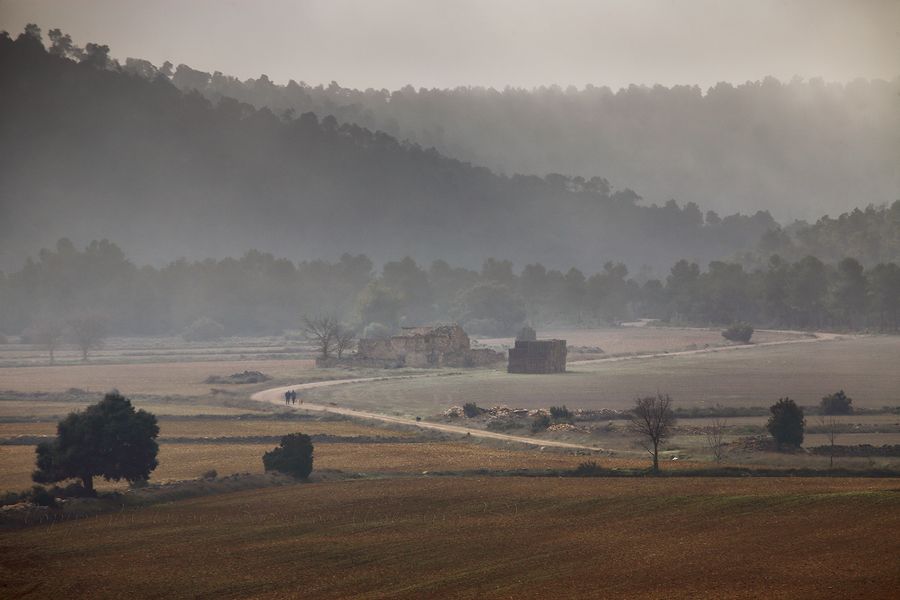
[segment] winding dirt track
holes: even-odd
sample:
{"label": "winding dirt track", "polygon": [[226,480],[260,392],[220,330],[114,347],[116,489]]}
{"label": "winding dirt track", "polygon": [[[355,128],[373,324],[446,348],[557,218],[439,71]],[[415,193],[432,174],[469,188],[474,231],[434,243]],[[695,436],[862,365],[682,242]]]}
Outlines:
{"label": "winding dirt track", "polygon": [[[327,412],[353,417],[418,427],[442,432],[536,446],[602,452],[604,448],[550,440],[542,440],[447,424],[416,421],[412,419],[334,406],[309,403],[305,402],[301,405],[293,405],[299,409]],[[595,359],[571,363],[573,368],[585,364],[631,360],[651,359],[728,351],[745,350],[790,344],[809,343],[841,339],[847,336],[825,333],[818,333],[813,337],[809,337],[756,344],[715,347],[703,349]],[[322,381],[267,389],[251,395],[252,400],[284,405],[284,391],[293,390],[299,392],[316,388],[374,382],[394,378],[390,377],[371,377],[363,378]],[[426,377],[431,375],[401,376],[401,378]],[[779,331],[779,333],[801,334],[803,332]]]}

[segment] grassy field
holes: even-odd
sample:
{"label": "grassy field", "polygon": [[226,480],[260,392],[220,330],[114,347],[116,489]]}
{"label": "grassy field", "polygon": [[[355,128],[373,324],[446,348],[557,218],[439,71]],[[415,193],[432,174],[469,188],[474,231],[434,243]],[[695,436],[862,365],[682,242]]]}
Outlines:
{"label": "grassy field", "polygon": [[308,394],[310,400],[411,416],[426,416],[438,414],[450,406],[473,402],[486,407],[505,404],[513,407],[536,408],[564,404],[571,408],[629,408],[637,395],[655,394],[659,390],[672,396],[677,406],[768,406],[781,397],[789,396],[802,405],[816,405],[823,395],[843,389],[854,399],[854,407],[900,406],[900,371],[897,367],[897,358],[900,354],[900,337],[874,336],[844,340],[736,350],[726,352],[570,365],[569,372],[555,375],[519,375],[496,371],[479,370],[453,376],[340,386],[315,390]]}
{"label": "grassy field", "polygon": [[889,598],[900,586],[900,480],[742,479],[657,480],[485,478],[420,478],[355,481],[287,486],[182,501],[0,535],[0,596],[121,598],[139,596],[167,597],[342,598],[556,598],[585,597],[632,598]]}

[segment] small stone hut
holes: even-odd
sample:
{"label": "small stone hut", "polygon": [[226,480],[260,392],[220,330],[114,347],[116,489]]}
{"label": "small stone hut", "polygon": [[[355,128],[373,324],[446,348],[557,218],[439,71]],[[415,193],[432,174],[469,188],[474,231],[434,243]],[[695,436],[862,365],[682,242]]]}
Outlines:
{"label": "small stone hut", "polygon": [[535,374],[550,373],[560,373],[566,371],[567,350],[567,340],[555,340],[542,340],[530,341],[516,340],[514,348],[509,349],[508,373],[531,373]]}

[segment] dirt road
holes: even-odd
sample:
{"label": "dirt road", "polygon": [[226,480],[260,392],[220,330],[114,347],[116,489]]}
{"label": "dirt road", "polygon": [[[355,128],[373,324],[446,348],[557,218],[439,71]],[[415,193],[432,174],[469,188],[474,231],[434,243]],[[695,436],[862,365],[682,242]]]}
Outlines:
{"label": "dirt road", "polygon": [[[557,441],[536,439],[441,423],[434,423],[334,406],[309,403],[305,403],[295,407],[307,410],[329,412],[352,417],[376,420],[466,436],[477,437],[536,446],[602,452],[603,448]],[[652,354],[603,358],[571,363],[573,367],[584,364],[658,358],[728,351],[747,350],[789,344],[808,343],[835,340],[844,337],[836,334],[818,333],[813,337],[804,337],[797,339],[742,345],[715,347],[694,350],[667,352]],[[258,392],[250,396],[252,400],[268,402],[280,405],[284,405],[284,391],[293,390],[301,393],[306,390],[331,386],[370,383],[395,377],[371,377],[352,379],[332,380],[279,387]],[[405,378],[426,377],[431,375],[405,376]],[[798,334],[803,332],[781,332]]]}

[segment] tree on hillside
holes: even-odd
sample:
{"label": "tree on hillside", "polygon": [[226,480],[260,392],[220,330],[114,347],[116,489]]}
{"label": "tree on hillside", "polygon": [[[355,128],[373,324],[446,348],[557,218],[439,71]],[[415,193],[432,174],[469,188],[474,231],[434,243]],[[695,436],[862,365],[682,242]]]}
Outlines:
{"label": "tree on hillside", "polygon": [[337,335],[340,327],[336,317],[325,315],[321,315],[316,317],[303,317],[302,330],[305,336],[314,346],[322,358],[329,358],[334,351],[337,344]]}
{"label": "tree on hillside", "polygon": [[106,320],[102,317],[95,315],[89,315],[72,319],[68,323],[72,340],[77,346],[81,352],[83,361],[88,361],[88,351],[101,348],[106,337],[107,333]]}
{"label": "tree on hillside", "polygon": [[156,440],[159,430],[155,416],[143,410],[135,410],[130,401],[117,391],[111,391],[98,403],[89,407],[85,411],[71,413],[57,425],[57,439],[39,444],[36,449],[37,469],[32,476],[34,481],[40,483],[51,483],[73,478],[80,479],[86,491],[93,492],[93,478],[98,476],[117,481],[124,479],[130,482],[146,480],[158,464],[157,458],[158,446]]}
{"label": "tree on hillside", "polygon": [[785,446],[798,448],[802,445],[804,437],[805,420],[803,410],[791,399],[786,397],[778,400],[778,402],[770,407],[771,414],[767,424],[767,429],[774,438],[780,450]]}
{"label": "tree on hillside", "polygon": [[638,435],[642,446],[651,454],[653,461],[653,473],[659,473],[659,463],[658,458],[660,445],[669,437],[676,420],[670,396],[659,393],[655,396],[649,396],[636,399],[634,407],[631,412],[630,431]]}
{"label": "tree on hillside", "polygon": [[301,433],[294,433],[282,437],[279,446],[264,454],[263,459],[265,471],[276,471],[304,479],[308,478],[313,468],[313,445],[309,436]]}

